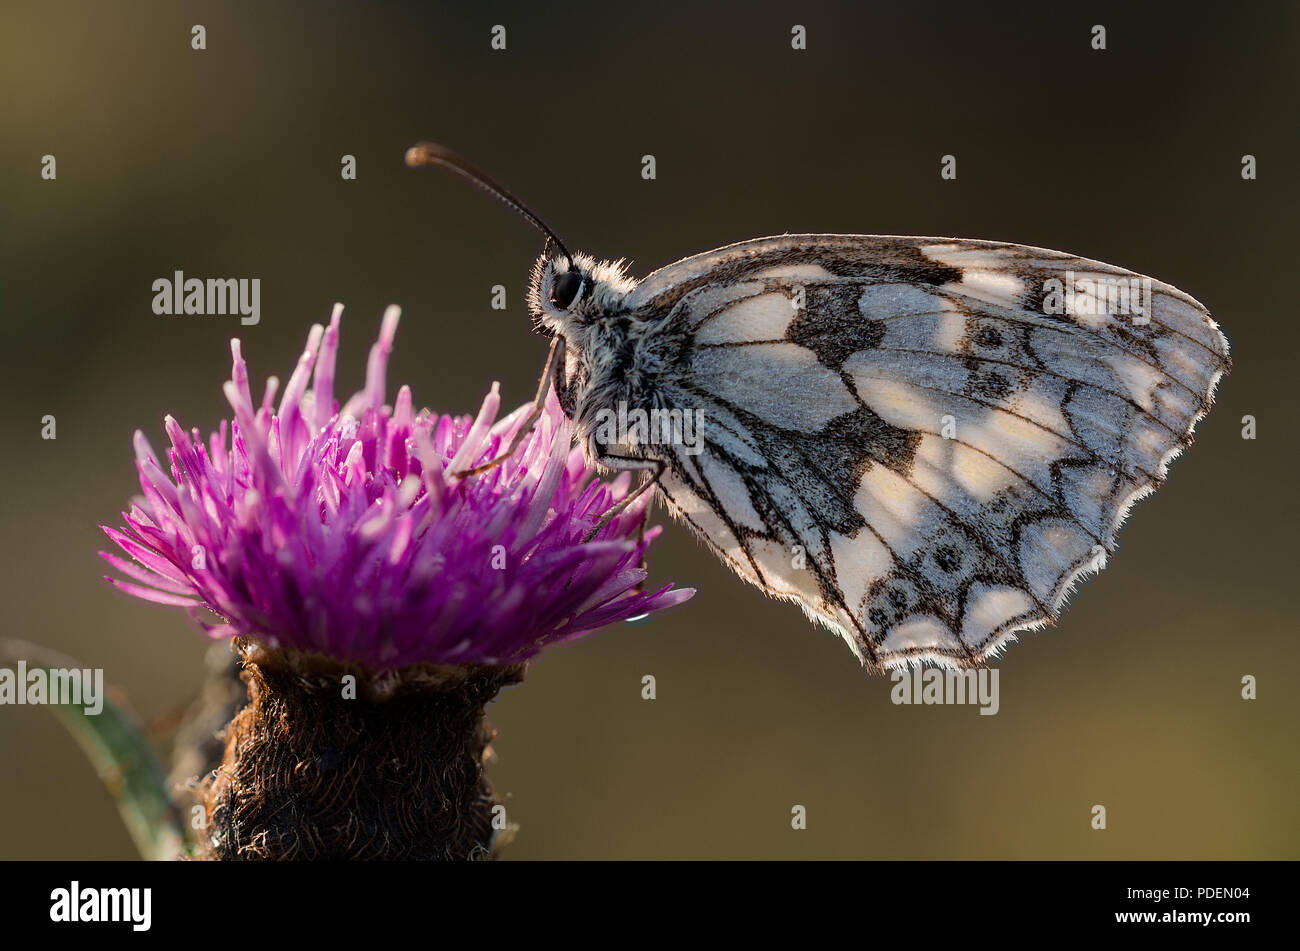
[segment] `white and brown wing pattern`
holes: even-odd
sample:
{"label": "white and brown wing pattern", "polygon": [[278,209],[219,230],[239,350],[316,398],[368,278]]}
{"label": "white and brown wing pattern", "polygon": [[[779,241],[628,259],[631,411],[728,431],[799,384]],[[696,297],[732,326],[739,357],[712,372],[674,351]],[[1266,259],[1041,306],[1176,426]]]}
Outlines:
{"label": "white and brown wing pattern", "polygon": [[844,636],[867,667],[927,661],[968,667],[996,655],[1016,632],[1054,622],[1076,580],[1102,567],[1131,504],[1163,483],[1168,463],[1187,445],[1229,363],[1227,342],[1203,306],[1177,289],[1115,267],[1048,250],[993,242],[915,237],[791,235],[749,241],[685,260],[648,276],[627,298],[629,308],[678,341],[677,372],[663,376],[660,399],[704,411],[705,446],[695,455],[676,448],[661,481],[663,498],[744,577],[774,595],[789,598]]}

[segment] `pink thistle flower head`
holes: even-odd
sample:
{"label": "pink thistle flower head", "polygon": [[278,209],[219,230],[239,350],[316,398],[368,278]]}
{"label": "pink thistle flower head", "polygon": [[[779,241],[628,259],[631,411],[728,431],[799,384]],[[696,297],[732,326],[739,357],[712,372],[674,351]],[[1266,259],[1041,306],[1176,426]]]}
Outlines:
{"label": "pink thistle flower head", "polygon": [[503,463],[476,476],[457,475],[500,455],[526,420],[528,404],[499,420],[500,399],[494,383],[475,418],[414,412],[411,390],[403,385],[391,406],[385,405],[386,367],[398,324],[399,308],[389,307],[369,357],[364,388],[338,407],[333,390],[342,306],[335,307],[328,329],[316,325],[275,409],[277,379],[269,378],[260,404],[254,404],[238,339],[231,341],[234,368],[223,389],[235,415],[205,441],[167,416],[168,449],[164,466],[138,430],[134,440],[141,490],[119,528],[102,527],[127,557],[100,552],[123,577],[105,579],[124,592],[154,602],[185,607],[212,638],[247,636],[264,643],[384,669],[415,664],[508,664],[527,659],[549,644],[573,639],[611,623],[671,607],[694,593],[670,586],[642,593],[642,554],[659,529],[641,532],[651,493],[643,494],[587,541],[595,525],[630,489],[630,473],[603,481],[571,444],[571,425],[551,392],[535,429]]}

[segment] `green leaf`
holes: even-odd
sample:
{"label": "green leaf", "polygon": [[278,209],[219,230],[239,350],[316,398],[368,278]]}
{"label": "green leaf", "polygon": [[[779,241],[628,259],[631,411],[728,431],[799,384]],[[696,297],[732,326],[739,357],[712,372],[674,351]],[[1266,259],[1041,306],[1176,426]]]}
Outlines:
{"label": "green leaf", "polygon": [[[178,813],[169,795],[166,772],[129,711],[104,696],[102,709],[97,715],[88,715],[82,705],[49,703],[51,711],[73,736],[96,770],[113,798],[127,829],[144,859],[169,860],[179,857],[185,847],[185,837]],[[6,639],[0,642],[0,654],[15,660],[26,660],[29,669],[81,669],[81,664],[46,649],[18,640]]]}

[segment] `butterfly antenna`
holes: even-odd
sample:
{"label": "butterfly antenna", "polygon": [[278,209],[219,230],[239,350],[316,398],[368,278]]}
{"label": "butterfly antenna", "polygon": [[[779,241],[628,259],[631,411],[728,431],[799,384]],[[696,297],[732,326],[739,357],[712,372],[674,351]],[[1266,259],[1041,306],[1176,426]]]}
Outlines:
{"label": "butterfly antenna", "polygon": [[574,267],[573,258],[567,247],[549,226],[521,200],[486,174],[446,147],[430,142],[420,142],[408,149],[405,155],[405,164],[410,167],[440,166],[454,172],[485,191],[512,209],[557,245],[567,260],[570,268]]}

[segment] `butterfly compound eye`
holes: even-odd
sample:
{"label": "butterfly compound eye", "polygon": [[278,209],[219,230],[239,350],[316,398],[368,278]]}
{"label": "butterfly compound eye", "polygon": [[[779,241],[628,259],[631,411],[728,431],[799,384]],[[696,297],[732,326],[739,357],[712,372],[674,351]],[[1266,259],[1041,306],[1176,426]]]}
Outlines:
{"label": "butterfly compound eye", "polygon": [[552,305],[563,310],[568,309],[577,297],[582,284],[582,278],[577,272],[569,271],[558,276],[552,284],[550,298]]}

